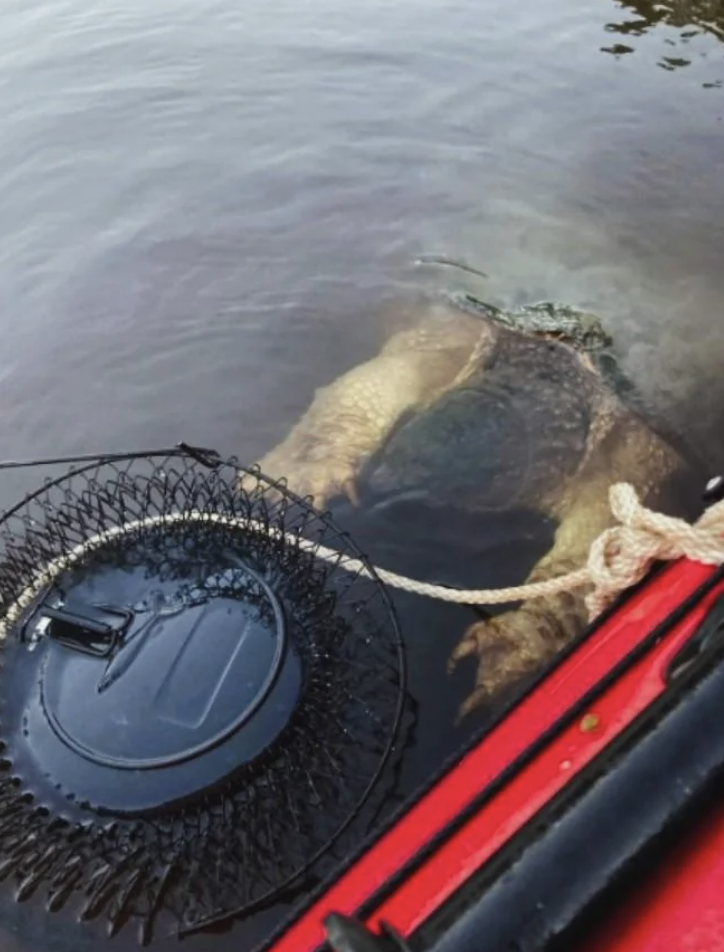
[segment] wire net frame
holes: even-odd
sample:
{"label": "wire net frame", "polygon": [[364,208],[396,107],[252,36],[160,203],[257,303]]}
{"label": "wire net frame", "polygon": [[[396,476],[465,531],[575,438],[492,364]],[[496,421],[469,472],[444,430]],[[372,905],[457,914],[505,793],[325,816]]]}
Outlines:
{"label": "wire net frame", "polygon": [[31,607],[71,574],[92,568],[99,561],[128,562],[143,547],[149,573],[183,576],[189,566],[164,550],[163,538],[170,535],[190,559],[201,549],[207,562],[216,547],[239,547],[266,572],[286,610],[295,614],[305,662],[305,686],[299,706],[273,747],[201,800],[149,817],[106,816],[78,803],[57,811],[40,769],[15,762],[10,727],[0,714],[0,877],[14,885],[18,901],[43,893],[49,911],[74,906],[81,920],[102,917],[110,935],[135,920],[142,945],[161,933],[186,933],[274,904],[308,875],[323,876],[336,864],[334,847],[369,833],[372,805],[383,793],[401,746],[401,729],[407,702],[404,646],[390,598],[370,563],[332,519],[257,470],[240,468],[235,458],[224,460],[168,452],[162,456],[103,457],[51,478],[0,517],[0,695],[8,654],[18,648],[14,633]]}

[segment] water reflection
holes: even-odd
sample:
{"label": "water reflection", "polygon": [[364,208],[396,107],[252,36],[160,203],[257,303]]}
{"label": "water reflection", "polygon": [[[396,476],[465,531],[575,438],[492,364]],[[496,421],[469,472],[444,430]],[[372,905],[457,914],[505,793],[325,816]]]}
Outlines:
{"label": "water reflection", "polygon": [[[624,39],[601,49],[618,56],[635,52],[632,40],[649,34],[654,27],[663,26],[667,28],[663,42],[672,50],[669,54],[660,56],[657,65],[666,70],[671,71],[691,65],[694,56],[703,55],[691,42],[701,37],[712,37],[724,41],[724,4],[719,0],[667,0],[661,3],[654,0],[621,0],[617,5],[625,16],[621,20],[606,24],[606,31],[618,34]],[[722,81],[716,80],[701,84],[706,88],[721,87]]]}

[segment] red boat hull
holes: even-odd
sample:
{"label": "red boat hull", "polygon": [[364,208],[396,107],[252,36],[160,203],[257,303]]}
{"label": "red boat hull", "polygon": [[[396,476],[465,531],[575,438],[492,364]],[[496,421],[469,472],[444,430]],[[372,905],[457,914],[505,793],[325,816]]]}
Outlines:
{"label": "red boat hull", "polygon": [[[419,931],[463,888],[529,827],[541,810],[563,794],[665,694],[670,663],[690,641],[724,589],[722,572],[683,560],[661,570],[588,634],[443,776],[274,941],[273,952],[313,952],[325,942],[324,920],[333,913],[363,921],[374,936],[386,922],[404,939]],[[586,944],[587,951],[646,952],[653,949],[724,950],[724,914],[714,908],[716,890],[724,881],[724,810],[707,831],[688,841],[684,849],[609,926],[595,945]],[[692,936],[704,935],[703,916],[711,926],[711,935],[691,946]],[[682,940],[672,947],[672,930]]]}

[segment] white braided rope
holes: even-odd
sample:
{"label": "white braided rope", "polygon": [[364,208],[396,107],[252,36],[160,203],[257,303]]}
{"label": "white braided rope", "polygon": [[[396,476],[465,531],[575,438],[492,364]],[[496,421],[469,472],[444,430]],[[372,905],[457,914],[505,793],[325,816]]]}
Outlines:
{"label": "white braided rope", "polygon": [[[45,588],[84,557],[116,538],[139,530],[183,522],[201,522],[248,530],[265,531],[271,538],[285,538],[302,549],[315,553],[320,559],[330,562],[338,561],[341,557],[340,553],[318,544],[250,519],[194,510],[159,514],[117,525],[94,535],[77,545],[67,553],[55,559],[40,569],[15,601],[11,604],[0,622],[0,641],[6,637],[9,629]],[[362,561],[345,558],[344,567],[350,571],[370,575]]]}
{"label": "white braided rope", "polygon": [[585,597],[590,621],[594,620],[619,594],[642,580],[655,561],[671,561],[682,558],[710,565],[724,564],[724,500],[709,507],[693,526],[682,519],[655,512],[642,505],[633,485],[621,482],[613,485],[609,491],[609,501],[612,514],[619,524],[604,531],[592,542],[586,564],[579,569],[563,575],[518,586],[498,589],[456,590],[414,581],[393,573],[378,570],[378,575],[384,582],[407,591],[461,604],[492,605],[543,598],[591,585],[593,590]]}
{"label": "white braided rope", "polygon": [[[493,605],[546,597],[590,585],[594,586],[586,599],[590,620],[594,619],[616,596],[642,579],[654,561],[670,561],[684,557],[705,564],[716,565],[724,563],[724,500],[713,505],[692,525],[681,519],[654,512],[642,505],[633,486],[627,483],[613,484],[609,492],[611,511],[620,524],[604,531],[591,545],[586,565],[573,572],[553,578],[509,588],[460,590],[417,581],[383,569],[374,569],[381,582],[405,591],[458,604]],[[335,550],[249,519],[192,510],[153,516],[112,527],[89,538],[39,570],[0,621],[0,640],[5,638],[9,629],[43,589],[86,555],[117,537],[140,529],[184,521],[200,521],[235,528],[266,531],[273,538],[284,538],[323,561],[336,562],[346,571],[368,577],[372,574],[362,560],[347,557]]]}
{"label": "white braided rope", "polygon": [[612,513],[620,524],[605,531],[594,541],[590,549],[586,570],[594,587],[586,600],[590,618],[594,618],[619,594],[642,579],[654,561],[671,561],[682,558],[708,565],[724,564],[724,500],[711,505],[693,525],[684,520],[653,511],[642,505],[633,486],[627,483],[613,484],[608,493]]}

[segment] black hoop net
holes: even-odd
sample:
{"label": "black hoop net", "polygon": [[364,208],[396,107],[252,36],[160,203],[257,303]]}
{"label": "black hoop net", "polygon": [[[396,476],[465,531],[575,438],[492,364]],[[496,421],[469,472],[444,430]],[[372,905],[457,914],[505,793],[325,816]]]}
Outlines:
{"label": "black hoop net", "polygon": [[404,661],[399,633],[386,593],[363,557],[327,517],[255,472],[247,472],[243,491],[234,460],[209,466],[199,459],[171,456],[106,460],[83,466],[49,482],[0,519],[0,742],[0,877],[14,885],[17,899],[40,893],[52,911],[71,904],[84,919],[102,915],[112,933],[135,919],[144,942],[158,932],[185,931],[271,903],[332,849],[372,800],[396,742],[404,704]]}

